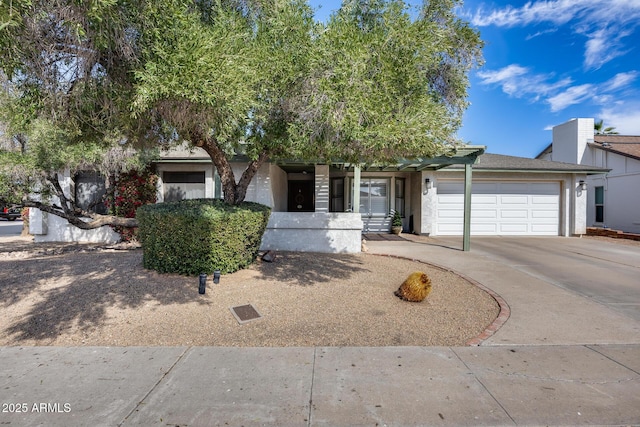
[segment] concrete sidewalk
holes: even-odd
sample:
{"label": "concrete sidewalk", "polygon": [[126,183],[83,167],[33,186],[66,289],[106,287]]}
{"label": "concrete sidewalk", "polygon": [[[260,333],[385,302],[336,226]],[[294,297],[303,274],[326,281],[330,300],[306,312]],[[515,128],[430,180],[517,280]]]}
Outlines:
{"label": "concrete sidewalk", "polygon": [[322,426],[527,425],[627,425],[640,423],[640,345],[617,345],[613,346],[549,346],[432,348],[428,347],[344,348],[52,348],[1,348],[0,399],[2,406],[1,425],[98,426],[178,425],[199,426],[226,425]]}
{"label": "concrete sidewalk", "polygon": [[640,425],[640,324],[603,306],[471,252],[465,253],[444,247],[408,242],[369,242],[370,252],[426,261],[457,271],[500,295],[510,307],[510,317],[501,328],[477,347],[293,348],[143,347],[100,348],[20,347],[0,347],[0,425],[109,426],[165,425],[196,426],[224,425],[331,426],[518,425]]}

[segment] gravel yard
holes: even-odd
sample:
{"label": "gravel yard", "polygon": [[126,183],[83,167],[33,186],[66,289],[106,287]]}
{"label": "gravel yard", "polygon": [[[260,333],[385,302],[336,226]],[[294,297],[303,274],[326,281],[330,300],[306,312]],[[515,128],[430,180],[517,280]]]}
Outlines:
{"label": "gravel yard", "polygon": [[[279,253],[274,263],[257,262],[248,269],[224,276],[216,286],[208,276],[206,294],[198,294],[198,278],[156,273],[142,268],[142,251],[138,249],[112,249],[94,245],[62,244],[35,244],[25,239],[14,242],[0,241],[0,345],[19,346],[43,345],[70,346],[377,346],[461,346],[481,334],[497,317],[500,308],[491,296],[454,273],[416,262],[372,255],[337,255],[302,253]],[[421,303],[404,302],[392,294],[413,271],[424,271],[432,279],[432,293]],[[241,325],[232,314],[230,308],[251,303],[263,317]]]}

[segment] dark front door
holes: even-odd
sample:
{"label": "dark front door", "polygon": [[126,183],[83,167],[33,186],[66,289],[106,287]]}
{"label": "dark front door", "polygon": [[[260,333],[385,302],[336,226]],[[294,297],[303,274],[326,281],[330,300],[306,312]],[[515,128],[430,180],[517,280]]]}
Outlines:
{"label": "dark front door", "polygon": [[288,212],[314,212],[314,181],[310,180],[306,181],[288,181]]}

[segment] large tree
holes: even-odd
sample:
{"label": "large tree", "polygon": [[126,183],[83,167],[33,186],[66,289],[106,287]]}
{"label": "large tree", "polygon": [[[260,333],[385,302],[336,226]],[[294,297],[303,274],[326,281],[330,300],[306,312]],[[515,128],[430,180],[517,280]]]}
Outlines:
{"label": "large tree", "polygon": [[[220,175],[225,199],[228,203],[237,204],[244,200],[247,188],[256,172],[268,158],[288,153],[288,127],[295,116],[290,101],[300,90],[301,83],[307,75],[314,25],[311,10],[304,0],[283,0],[235,2],[194,2],[176,0],[149,4],[143,11],[147,24],[153,31],[144,30],[141,42],[144,47],[142,54],[143,68],[136,72],[137,92],[134,107],[138,116],[154,112],[175,129],[180,137],[205,150],[210,156]],[[236,154],[247,155],[249,162],[241,177],[237,181],[229,161]]]}
{"label": "large tree", "polygon": [[[478,34],[454,15],[455,0],[427,1],[420,10],[412,11],[401,1],[367,0],[349,0],[334,14],[326,25],[313,24],[307,4],[300,0],[276,0],[244,3],[230,7],[219,3],[203,13],[179,2],[173,4],[172,12],[153,8],[150,21],[155,28],[163,28],[147,45],[144,70],[138,72],[137,111],[156,111],[184,137],[209,153],[221,176],[225,198],[230,203],[240,203],[244,198],[247,187],[260,165],[269,158],[281,156],[319,161],[339,159],[362,163],[440,154],[455,147],[455,136],[465,109],[469,69],[481,61],[481,42]],[[236,181],[228,159],[238,153],[247,155],[250,161],[240,180]]]}
{"label": "large tree", "polygon": [[[133,92],[133,70],[138,63],[135,38],[130,32],[130,17],[136,15],[132,7],[122,7],[112,0],[80,1],[40,1],[19,0],[0,3],[0,55],[2,69],[0,73],[0,118],[4,126],[4,138],[15,143],[4,145],[0,152],[0,171],[3,194],[14,199],[20,197],[23,206],[34,207],[64,218],[79,228],[90,229],[109,224],[127,226],[135,225],[135,221],[108,215],[100,215],[77,205],[74,195],[65,190],[60,174],[66,170],[74,177],[74,172],[89,169],[108,175],[140,165],[132,161],[130,141],[144,141],[154,134],[149,116],[132,121],[128,106]],[[13,149],[16,143],[22,148],[19,152]]]}
{"label": "large tree", "polygon": [[[71,146],[87,147],[89,143],[105,147],[117,144],[167,144],[185,141],[208,152],[221,177],[226,202],[236,204],[243,201],[248,186],[260,166],[270,158],[287,157],[325,161],[338,158],[361,163],[440,154],[453,148],[466,102],[469,69],[482,61],[480,35],[455,15],[456,0],[428,0],[417,10],[411,10],[401,1],[347,0],[326,24],[315,23],[306,0],[167,0],[145,1],[109,0],[18,0],[0,3],[0,53],[3,69],[19,101],[18,122],[27,127],[35,120],[44,120],[63,132]],[[246,156],[249,166],[236,178],[229,162],[238,154]]]}
{"label": "large tree", "polygon": [[316,41],[304,90],[296,106],[297,118],[291,128],[299,152],[311,154],[324,159],[340,158],[358,162],[393,161],[403,157],[432,156],[456,148],[455,134],[461,123],[462,115],[467,105],[468,71],[481,61],[481,42],[478,33],[454,15],[454,7],[459,2],[452,0],[425,1],[419,10],[412,11],[401,1],[369,0],[347,0],[331,18]]}

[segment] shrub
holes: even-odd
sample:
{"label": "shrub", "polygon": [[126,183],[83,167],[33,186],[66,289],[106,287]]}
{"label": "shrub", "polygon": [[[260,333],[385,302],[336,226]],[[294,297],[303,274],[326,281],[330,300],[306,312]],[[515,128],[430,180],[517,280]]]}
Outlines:
{"label": "shrub", "polygon": [[[156,195],[157,189],[156,187],[158,176],[148,171],[144,172],[134,171],[123,173],[116,177],[115,187],[106,200],[107,205],[113,215],[129,218],[135,218],[137,208],[143,205],[148,204],[156,203]],[[122,241],[128,242],[129,241],[137,240],[137,229],[128,227],[112,226],[113,229],[120,234]]]}
{"label": "shrub", "polygon": [[138,208],[136,215],[139,223],[138,236],[143,248],[143,267],[163,273],[176,273],[186,275],[196,275],[202,273],[211,273],[215,270],[219,270],[223,273],[231,273],[247,266],[255,260],[271,211],[269,207],[257,203],[245,202],[236,206],[227,204],[220,200],[210,199],[196,199],[176,202],[147,205]]}
{"label": "shrub", "polygon": [[399,211],[395,211],[392,220],[392,226],[395,227],[402,227],[402,217]]}

